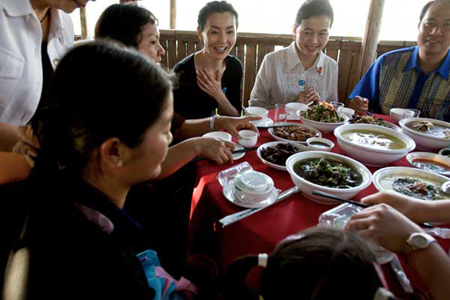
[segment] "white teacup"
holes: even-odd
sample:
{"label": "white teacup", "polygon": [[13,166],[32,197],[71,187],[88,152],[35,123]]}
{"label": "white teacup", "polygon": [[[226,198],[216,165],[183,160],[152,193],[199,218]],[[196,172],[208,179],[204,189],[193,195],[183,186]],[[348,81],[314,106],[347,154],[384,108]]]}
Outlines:
{"label": "white teacup", "polygon": [[391,108],[390,111],[390,116],[394,121],[398,123],[400,120],[404,118],[404,115],[405,109],[401,108]]}
{"label": "white teacup", "polygon": [[239,133],[238,143],[243,146],[249,148],[247,147],[252,147],[256,145],[258,138],[258,133],[254,131],[248,130],[240,130]]}

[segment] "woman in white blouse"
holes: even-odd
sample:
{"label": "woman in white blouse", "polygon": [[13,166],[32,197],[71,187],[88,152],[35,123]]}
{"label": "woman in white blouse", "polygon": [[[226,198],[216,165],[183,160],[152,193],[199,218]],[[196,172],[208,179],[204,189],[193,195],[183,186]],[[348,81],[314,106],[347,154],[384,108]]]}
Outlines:
{"label": "woman in white blouse", "polygon": [[61,58],[74,43],[74,33],[71,18],[66,14],[72,12],[79,7],[84,7],[89,0],[1,0],[0,5],[0,129],[0,151],[10,151],[18,138],[18,126],[27,124],[35,113],[42,100],[54,69]]}
{"label": "woman in white blouse", "polygon": [[333,9],[327,0],[307,0],[300,8],[297,14],[293,32],[294,40],[290,46],[269,54],[265,56],[260,69],[257,75],[255,84],[248,105],[263,107],[271,109],[278,103],[298,102],[307,103],[314,100],[321,101],[338,101],[337,91],[338,75],[338,67],[337,62],[322,52],[328,41],[329,33],[333,20]]}

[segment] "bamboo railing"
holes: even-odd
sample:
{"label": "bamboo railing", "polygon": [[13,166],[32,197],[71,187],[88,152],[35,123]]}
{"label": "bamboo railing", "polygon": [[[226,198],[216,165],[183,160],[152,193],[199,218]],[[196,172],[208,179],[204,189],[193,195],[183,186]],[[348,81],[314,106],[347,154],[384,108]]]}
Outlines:
{"label": "bamboo railing", "polygon": [[[273,34],[238,33],[237,42],[231,53],[239,58],[244,66],[243,91],[243,105],[246,106],[252,90],[258,70],[265,55],[275,50],[276,48],[288,46],[293,40],[292,35],[288,34],[277,35]],[[338,93],[339,101],[346,102],[349,95],[360,79],[359,70],[358,71],[361,48],[362,46],[361,38],[345,37],[331,37],[324,51],[329,56],[336,60],[339,66]],[[160,37],[161,43],[166,51],[166,53],[162,60],[161,64],[171,70],[175,64],[187,56],[201,49],[202,45],[199,42],[196,32],[192,31],[168,30],[160,30]],[[383,42],[378,45],[377,52],[377,56],[392,50],[417,44],[414,42]]]}

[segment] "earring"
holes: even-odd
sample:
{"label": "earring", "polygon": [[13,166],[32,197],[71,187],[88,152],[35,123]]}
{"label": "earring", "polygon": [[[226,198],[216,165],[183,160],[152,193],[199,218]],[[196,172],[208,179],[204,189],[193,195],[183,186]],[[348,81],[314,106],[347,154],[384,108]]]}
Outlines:
{"label": "earring", "polygon": [[117,163],[117,167],[122,167],[123,165],[123,161],[121,160],[120,159]]}

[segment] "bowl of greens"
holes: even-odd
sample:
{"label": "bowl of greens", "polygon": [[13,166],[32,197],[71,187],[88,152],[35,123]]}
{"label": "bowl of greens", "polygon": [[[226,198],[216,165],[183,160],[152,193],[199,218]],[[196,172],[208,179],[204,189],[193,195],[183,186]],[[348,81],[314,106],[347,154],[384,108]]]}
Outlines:
{"label": "bowl of greens", "polygon": [[321,197],[313,194],[315,190],[323,192],[347,199],[351,198],[370,185],[372,181],[372,174],[364,165],[357,161],[348,157],[336,153],[321,151],[308,151],[295,154],[289,157],[286,162],[286,166],[293,182],[302,192],[308,198],[319,203],[330,204],[336,204],[336,201]]}
{"label": "bowl of greens", "polygon": [[330,133],[336,128],[348,122],[350,117],[342,113],[338,113],[335,109],[330,103],[326,102],[318,102],[314,104],[309,106],[307,110],[303,110],[299,112],[300,118],[304,124],[315,128],[319,130],[323,133]]}

